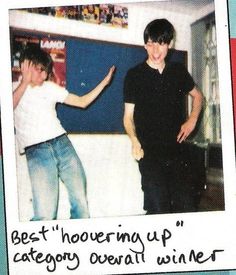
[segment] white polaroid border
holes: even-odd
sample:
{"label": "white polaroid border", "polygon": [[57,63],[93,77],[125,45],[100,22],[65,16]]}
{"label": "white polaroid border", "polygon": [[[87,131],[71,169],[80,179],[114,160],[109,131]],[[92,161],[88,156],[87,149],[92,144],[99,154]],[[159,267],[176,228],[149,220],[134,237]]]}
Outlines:
{"label": "white polaroid border", "polygon": [[[1,24],[1,49],[0,54],[2,63],[0,87],[1,93],[1,109],[3,144],[5,194],[9,271],[11,275],[22,274],[115,274],[188,271],[223,270],[236,268],[236,236],[236,188],[233,119],[229,42],[227,10],[227,1],[215,0],[219,77],[221,108],[225,195],[225,211],[150,216],[102,218],[83,220],[62,220],[43,222],[19,222],[16,171],[15,146],[12,108],[9,21],[8,13],[9,9],[32,7],[74,5],[93,3],[95,1],[84,1],[80,3],[76,1],[53,0],[49,1],[36,0],[18,1],[9,0],[2,4],[0,12]],[[99,1],[99,3],[127,3],[140,1]],[[125,231],[130,237],[122,241],[122,235]]]}

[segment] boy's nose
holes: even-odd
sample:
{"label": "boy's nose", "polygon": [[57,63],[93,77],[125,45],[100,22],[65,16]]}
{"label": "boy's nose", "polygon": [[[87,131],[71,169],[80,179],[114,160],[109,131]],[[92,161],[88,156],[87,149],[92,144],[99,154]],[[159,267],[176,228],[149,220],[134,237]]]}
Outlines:
{"label": "boy's nose", "polygon": [[160,44],[158,43],[154,43],[153,45],[154,51],[159,51],[160,47]]}
{"label": "boy's nose", "polygon": [[160,49],[160,45],[158,43],[154,43],[153,50],[154,53],[159,53]]}

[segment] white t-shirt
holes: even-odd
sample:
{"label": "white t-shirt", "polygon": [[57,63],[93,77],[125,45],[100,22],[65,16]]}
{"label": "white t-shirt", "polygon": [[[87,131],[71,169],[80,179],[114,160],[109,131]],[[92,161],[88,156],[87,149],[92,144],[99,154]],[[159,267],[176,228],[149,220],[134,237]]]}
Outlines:
{"label": "white t-shirt", "polygon": [[61,135],[66,132],[62,126],[57,116],[55,107],[56,103],[63,103],[68,95],[69,93],[65,88],[61,87],[54,83],[50,81],[46,81],[40,86],[31,87],[30,84],[26,90],[17,106],[14,111],[14,115],[16,135],[20,153],[24,152],[25,147],[40,143],[45,141],[56,137]]}

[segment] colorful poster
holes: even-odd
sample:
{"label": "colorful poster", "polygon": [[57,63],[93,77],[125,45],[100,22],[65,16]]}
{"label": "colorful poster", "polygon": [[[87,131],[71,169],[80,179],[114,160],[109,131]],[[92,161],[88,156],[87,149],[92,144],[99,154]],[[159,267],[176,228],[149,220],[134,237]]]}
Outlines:
{"label": "colorful poster", "polygon": [[71,19],[77,20],[89,23],[99,24],[103,24],[103,25],[121,28],[128,28],[128,8],[121,5],[105,4],[88,4],[90,5],[67,6],[48,7],[40,8],[41,7],[35,8],[26,8],[21,11],[36,14],[51,16],[58,18],[62,18]]}

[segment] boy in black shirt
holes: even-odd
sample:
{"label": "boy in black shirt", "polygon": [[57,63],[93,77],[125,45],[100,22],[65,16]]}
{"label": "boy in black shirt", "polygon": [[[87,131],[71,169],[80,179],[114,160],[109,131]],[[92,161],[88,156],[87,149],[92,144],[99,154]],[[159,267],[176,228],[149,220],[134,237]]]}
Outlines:
{"label": "boy in black shirt", "polygon": [[[185,177],[189,169],[189,165],[183,157],[185,147],[183,143],[195,128],[201,110],[202,102],[202,94],[197,89],[192,78],[184,66],[178,63],[167,63],[165,59],[174,36],[174,29],[171,23],[165,19],[158,19],[149,23],[144,32],[144,36],[145,48],[148,56],[146,61],[129,70],[126,76],[124,88],[124,99],[125,103],[124,120],[124,124],[126,131],[130,138],[132,143],[132,153],[135,159],[139,161],[139,167],[142,178],[142,188],[144,192],[144,208],[148,214],[166,213],[195,211],[195,205],[191,185]],[[183,103],[187,94],[192,97],[192,108],[187,121],[183,114]]]}

